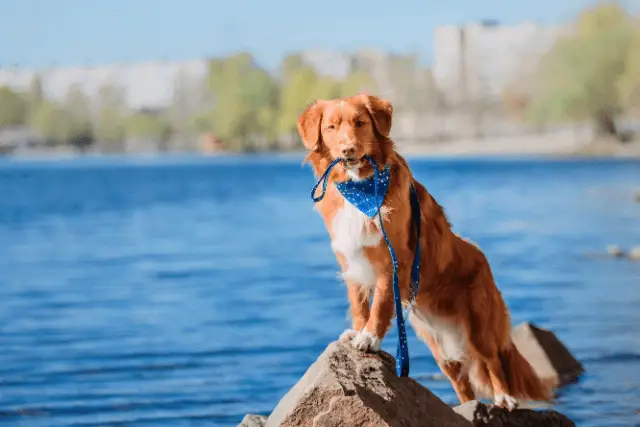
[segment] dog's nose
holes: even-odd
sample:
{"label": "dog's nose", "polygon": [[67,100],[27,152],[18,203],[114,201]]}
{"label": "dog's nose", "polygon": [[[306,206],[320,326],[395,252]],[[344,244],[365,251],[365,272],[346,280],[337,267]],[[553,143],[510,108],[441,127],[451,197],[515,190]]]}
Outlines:
{"label": "dog's nose", "polygon": [[351,158],[355,156],[355,147],[351,146],[344,146],[346,147],[342,147],[341,152],[342,156],[345,158]]}

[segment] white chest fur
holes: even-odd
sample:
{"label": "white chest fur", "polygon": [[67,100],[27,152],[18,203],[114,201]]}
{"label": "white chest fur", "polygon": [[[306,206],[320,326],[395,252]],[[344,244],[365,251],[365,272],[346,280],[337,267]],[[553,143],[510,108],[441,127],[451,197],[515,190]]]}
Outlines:
{"label": "white chest fur", "polygon": [[375,287],[376,277],[373,267],[363,251],[364,247],[377,246],[382,238],[381,234],[369,218],[345,199],[344,205],[336,214],[332,222],[332,247],[335,253],[340,253],[346,261],[346,267],[343,271],[343,278],[355,284],[371,288]]}

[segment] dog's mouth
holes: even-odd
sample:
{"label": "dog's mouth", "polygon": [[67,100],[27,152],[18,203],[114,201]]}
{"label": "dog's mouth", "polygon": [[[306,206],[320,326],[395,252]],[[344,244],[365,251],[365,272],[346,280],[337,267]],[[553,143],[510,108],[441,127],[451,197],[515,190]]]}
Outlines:
{"label": "dog's mouth", "polygon": [[342,162],[345,168],[348,169],[355,169],[359,168],[362,164],[362,160],[364,159],[364,156],[363,156],[359,158],[351,157],[344,157],[342,158]]}

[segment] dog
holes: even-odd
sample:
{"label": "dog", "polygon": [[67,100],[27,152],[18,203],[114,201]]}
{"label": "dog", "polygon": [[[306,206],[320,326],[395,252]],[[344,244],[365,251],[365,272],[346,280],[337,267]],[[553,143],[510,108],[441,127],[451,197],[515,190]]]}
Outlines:
{"label": "dog", "polygon": [[453,233],[443,209],[420,183],[414,178],[406,161],[395,149],[394,142],[390,139],[393,111],[392,103],[378,97],[363,94],[344,98],[315,101],[302,112],[297,121],[298,132],[308,152],[305,162],[310,164],[316,176],[321,176],[334,160],[341,159],[341,163],[331,171],[325,197],[315,205],[324,221],[348,291],[352,328],[344,331],[339,339],[364,352],[378,352],[395,313],[392,283],[393,264],[376,218],[371,219],[349,203],[332,183],[348,180],[361,180],[371,176],[374,170],[364,157],[371,157],[380,168],[390,167],[390,184],[380,211],[386,232],[397,254],[400,290],[403,306],[407,307],[411,300],[410,271],[418,237],[412,231],[412,217],[409,197],[411,183],[415,187],[420,205],[420,226],[423,231],[420,240],[421,262],[419,288],[409,312],[409,319],[418,336],[427,344],[440,368],[449,379],[461,403],[476,399],[476,394],[493,399],[495,404],[511,410],[517,407],[520,401],[551,401],[551,384],[544,384],[513,343],[510,336],[510,319],[507,307],[496,285],[486,257],[477,246]]}

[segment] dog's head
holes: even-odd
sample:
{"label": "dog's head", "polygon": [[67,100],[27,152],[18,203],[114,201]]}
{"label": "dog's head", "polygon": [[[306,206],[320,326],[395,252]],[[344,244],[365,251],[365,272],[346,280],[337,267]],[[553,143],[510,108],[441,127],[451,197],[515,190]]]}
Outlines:
{"label": "dog's head", "polygon": [[307,159],[318,166],[327,164],[338,158],[342,160],[343,167],[351,176],[357,176],[360,169],[369,165],[362,157],[369,155],[379,164],[385,164],[389,155],[393,150],[393,145],[389,137],[392,121],[393,106],[387,101],[376,97],[363,94],[346,98],[330,100],[319,100],[307,107],[298,119],[298,131],[306,148],[312,151]]}

